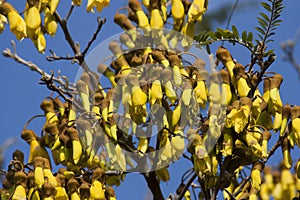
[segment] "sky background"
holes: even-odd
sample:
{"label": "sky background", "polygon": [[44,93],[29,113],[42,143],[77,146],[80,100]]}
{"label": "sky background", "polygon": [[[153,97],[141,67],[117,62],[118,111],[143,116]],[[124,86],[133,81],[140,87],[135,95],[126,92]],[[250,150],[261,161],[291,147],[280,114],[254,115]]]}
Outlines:
{"label": "sky background", "polygon": [[[37,84],[41,75],[31,71],[26,67],[15,62],[11,59],[6,58],[0,55],[0,88],[1,92],[0,99],[0,143],[4,144],[8,138],[15,137],[18,139],[4,153],[6,164],[11,158],[12,152],[16,149],[22,149],[25,153],[29,151],[29,146],[19,137],[24,124],[32,115],[43,114],[39,107],[43,99],[51,94],[45,86]],[[296,72],[290,64],[283,61],[283,53],[280,47],[280,43],[294,37],[300,25],[299,18],[299,13],[300,1],[284,1],[285,9],[281,18],[283,22],[276,32],[274,39],[276,41],[269,46],[274,49],[277,56],[276,60],[269,70],[282,74],[284,78],[281,88],[281,96],[284,103],[296,104],[300,105],[300,80]],[[74,80],[79,67],[68,62],[64,61],[54,62],[50,63],[45,60],[45,56],[49,54],[49,49],[54,50],[57,55],[66,55],[72,52],[70,48],[63,38],[60,27],[54,39],[47,36],[47,47],[45,55],[39,54],[30,40],[17,41],[14,35],[9,32],[9,28],[7,25],[5,30],[0,36],[0,52],[6,48],[11,48],[10,41],[15,39],[18,53],[25,60],[30,60],[39,66],[48,73],[52,70],[56,73],[60,70],[62,75],[67,75],[70,80]],[[70,31],[75,41],[78,41],[83,49],[96,29],[96,18],[99,14],[94,14],[86,13],[84,7],[79,8],[75,8],[69,22]],[[259,4],[249,0],[240,0],[238,8],[232,17],[231,24],[234,24],[240,31],[244,30],[256,32],[254,28],[257,24],[256,16],[262,9]],[[129,174],[122,186],[116,189],[118,199],[145,199],[149,194],[143,177],[138,174]],[[118,8],[127,5],[127,0],[111,0],[111,5],[104,9],[100,16],[107,18],[107,22],[103,27],[96,41],[92,46],[91,49],[104,40],[113,35],[122,31],[117,25],[113,23],[113,16]],[[170,166],[171,177],[171,181],[165,183],[161,183],[163,190],[165,196],[175,192],[182,174],[188,169],[192,167],[191,163],[181,159],[178,163]],[[244,65],[249,63],[250,54],[243,48],[225,43],[225,47],[231,50],[232,56]],[[208,12],[213,13],[218,8],[224,5],[232,4],[236,1],[230,0],[219,1],[215,0],[210,0],[209,5]],[[30,124],[29,128],[34,129],[38,135],[40,133],[41,127],[44,122],[42,119],[37,119]],[[66,16],[65,6],[69,5],[70,0],[63,0],[59,6],[58,10],[62,16]],[[277,165],[281,157],[281,153],[277,153],[269,162],[273,165]],[[24,8],[24,3],[17,3],[9,0],[17,8],[20,13]],[[296,45],[295,54],[296,59],[300,62],[299,54],[300,50],[300,45]],[[224,23],[213,22],[213,26],[222,28],[226,27]],[[297,146],[293,154],[299,153],[299,149]],[[249,2],[255,5],[248,5]]]}

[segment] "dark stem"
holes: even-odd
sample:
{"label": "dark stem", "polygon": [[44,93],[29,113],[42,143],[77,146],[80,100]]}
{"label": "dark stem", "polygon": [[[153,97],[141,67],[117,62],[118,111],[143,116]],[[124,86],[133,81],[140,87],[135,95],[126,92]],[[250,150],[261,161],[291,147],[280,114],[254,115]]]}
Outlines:
{"label": "dark stem", "polygon": [[98,24],[97,28],[92,37],[88,43],[86,47],[82,52],[83,53],[81,53],[83,57],[84,57],[87,52],[92,44],[96,39],[98,34],[102,28],[102,27],[106,21],[106,18],[100,19],[100,17],[98,17],[97,20]]}
{"label": "dark stem", "polygon": [[185,185],[178,197],[173,200],[181,200],[184,196],[184,195],[193,182],[197,176],[197,174],[195,171],[192,176],[189,180]]}
{"label": "dark stem", "polygon": [[[79,45],[76,45],[71,36],[67,26],[67,21],[61,18],[61,17],[57,11],[56,11],[53,13],[55,17],[60,25],[64,33],[66,41],[70,44],[69,45],[71,48],[74,54],[78,55],[80,54],[80,50],[78,46]],[[84,61],[83,60],[79,60],[80,63]]]}
{"label": "dark stem", "polygon": [[151,172],[144,173],[143,175],[147,183],[148,187],[151,191],[153,196],[153,200],[164,200],[164,199],[160,186],[159,182],[156,177],[155,171],[151,171]]}

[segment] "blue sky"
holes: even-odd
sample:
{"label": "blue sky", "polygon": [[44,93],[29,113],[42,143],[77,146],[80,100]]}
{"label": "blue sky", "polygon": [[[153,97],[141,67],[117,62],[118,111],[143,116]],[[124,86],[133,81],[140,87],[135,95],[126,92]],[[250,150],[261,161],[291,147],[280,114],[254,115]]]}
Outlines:
{"label": "blue sky", "polygon": [[[0,73],[1,77],[0,82],[1,95],[0,100],[0,144],[10,137],[17,137],[18,139],[12,146],[5,151],[5,155],[6,161],[10,161],[12,152],[17,148],[21,149],[25,152],[29,152],[29,146],[19,137],[23,126],[30,117],[37,114],[43,114],[39,107],[43,99],[50,94],[46,87],[38,84],[40,75],[17,63],[10,59],[0,56]],[[281,96],[284,103],[296,104],[300,105],[300,90],[299,92],[300,80],[296,72],[290,64],[282,61],[283,52],[280,49],[280,43],[294,36],[300,26],[299,17],[299,13],[300,1],[284,1],[285,9],[282,16],[283,23],[278,29],[274,38],[275,42],[269,45],[274,48],[277,58],[275,62],[268,71],[274,71],[283,75],[284,79],[281,89]],[[54,39],[47,36],[47,49],[45,55],[37,53],[31,41],[27,40],[20,42],[16,41],[16,37],[9,32],[9,28],[7,25],[5,30],[0,36],[0,50],[7,48],[11,48],[10,40],[15,40],[18,54],[25,59],[30,60],[49,73],[51,69],[56,73],[60,70],[61,74],[68,75],[70,80],[74,80],[79,67],[68,62],[62,61],[50,63],[45,60],[45,56],[49,54],[49,49],[53,50],[59,55],[63,56],[72,52],[63,37],[60,27]],[[69,22],[69,27],[74,40],[78,41],[83,49],[96,28],[96,14],[89,14],[85,13],[84,8],[75,8]],[[119,199],[141,199],[148,195],[144,179],[139,174],[129,174],[126,180],[122,187],[116,189]],[[122,31],[118,26],[113,23],[113,16],[119,7],[127,5],[127,0],[111,0],[111,6],[104,9],[100,16],[106,17],[107,21],[91,49],[104,40],[113,35]],[[240,30],[246,30],[255,32],[254,28],[257,24],[256,16],[262,9],[258,6],[241,7],[238,12],[234,13],[231,23],[235,25]],[[165,196],[176,191],[181,176],[185,170],[190,168],[192,165],[184,160],[173,166],[170,167],[172,179],[167,183],[161,183]],[[241,63],[246,65],[249,61],[250,56],[247,51],[240,47],[233,47],[229,44],[224,45],[231,50],[232,55]],[[215,8],[227,4],[231,4],[235,1],[229,0],[221,1],[211,0],[209,4],[209,12],[214,12]],[[40,128],[44,121],[41,118],[33,122],[29,127],[35,130],[39,134]],[[58,9],[64,17],[66,12],[63,8],[69,1],[63,1]],[[276,154],[276,159],[272,159],[271,163],[275,165],[281,156],[280,154]],[[24,5],[19,3],[16,6],[19,12],[23,10]],[[296,59],[299,54],[300,50],[300,44],[296,46]],[[240,3],[249,2],[249,0],[240,0]],[[224,28],[225,24],[218,25],[217,23],[213,26],[220,26]],[[296,147],[295,151],[299,153],[299,148]]]}

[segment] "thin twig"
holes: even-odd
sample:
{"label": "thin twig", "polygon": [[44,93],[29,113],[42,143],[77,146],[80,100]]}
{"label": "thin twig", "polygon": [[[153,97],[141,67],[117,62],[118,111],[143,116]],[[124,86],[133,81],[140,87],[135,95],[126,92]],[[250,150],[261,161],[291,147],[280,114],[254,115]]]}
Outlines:
{"label": "thin twig", "polygon": [[195,171],[192,176],[189,180],[185,185],[184,187],[177,198],[176,196],[174,200],[181,200],[184,196],[184,195],[190,186],[193,182],[197,176],[197,174]]}
{"label": "thin twig", "polygon": [[[67,26],[67,21],[61,18],[61,17],[57,11],[56,10],[53,14],[60,25],[62,29],[65,36],[66,41],[70,44],[69,45],[73,51],[73,52],[75,55],[79,55],[80,54],[80,50],[78,45],[76,45],[70,34],[69,30]],[[82,62],[82,61],[83,60],[79,61]]]}
{"label": "thin twig", "polygon": [[82,52],[81,55],[84,57],[87,52],[91,46],[92,44],[96,39],[99,32],[101,31],[102,27],[106,21],[106,18],[100,19],[100,17],[98,17],[97,20],[98,24],[97,28],[92,37],[88,43],[86,47]]}
{"label": "thin twig", "polygon": [[151,171],[151,172],[144,173],[143,175],[147,183],[147,184],[153,195],[153,200],[162,200],[164,199],[160,186],[159,182],[156,177],[155,171]]}
{"label": "thin twig", "polygon": [[74,8],[74,4],[72,3],[70,8],[65,18],[65,21],[69,21],[68,20],[72,13]]}
{"label": "thin twig", "polygon": [[4,50],[3,50],[2,54],[6,57],[8,57],[13,59],[17,62],[22,64],[25,66],[27,66],[30,70],[34,71],[47,78],[51,78],[52,77],[52,80],[56,82],[62,86],[66,89],[73,91],[74,89],[65,83],[65,81],[61,78],[53,77],[49,74],[47,73],[38,66],[32,62],[24,59],[17,55],[16,50],[16,46],[13,40],[12,42],[12,44],[14,51],[15,52],[11,52],[11,50],[7,48]]}
{"label": "thin twig", "polygon": [[[228,29],[233,15],[236,9],[239,2],[239,0],[236,0],[232,7],[231,11],[228,18],[226,25],[226,28],[224,29]],[[224,44],[224,40],[221,45],[222,47]]]}
{"label": "thin twig", "polygon": [[239,188],[233,195],[235,197],[241,192],[247,183],[249,180],[250,182],[251,176],[249,176],[244,179],[242,181]]}

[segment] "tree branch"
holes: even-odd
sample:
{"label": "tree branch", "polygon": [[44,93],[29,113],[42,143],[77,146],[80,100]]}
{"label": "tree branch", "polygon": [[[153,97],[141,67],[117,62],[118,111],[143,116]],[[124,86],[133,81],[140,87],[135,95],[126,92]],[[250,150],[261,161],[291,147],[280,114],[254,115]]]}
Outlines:
{"label": "tree branch", "polygon": [[153,195],[153,200],[164,200],[164,199],[160,186],[159,182],[156,177],[155,171],[150,171],[152,172],[143,173],[143,175],[147,183],[147,184]]}
{"label": "tree branch", "polygon": [[106,18],[100,19],[100,17],[98,17],[97,20],[98,24],[97,28],[92,37],[88,43],[86,47],[82,52],[81,54],[84,58],[85,56],[85,55],[94,41],[96,40],[98,34],[101,30],[103,25],[105,24],[106,20]]}
{"label": "tree branch", "polygon": [[74,88],[69,86],[61,77],[58,78],[51,75],[47,73],[38,66],[32,62],[24,59],[17,55],[15,42],[13,41],[11,41],[14,51],[14,52],[7,48],[4,50],[3,50],[2,54],[6,57],[14,59],[17,62],[26,66],[32,71],[34,71],[47,78],[52,78],[52,80],[58,83],[66,89],[73,92]]}

